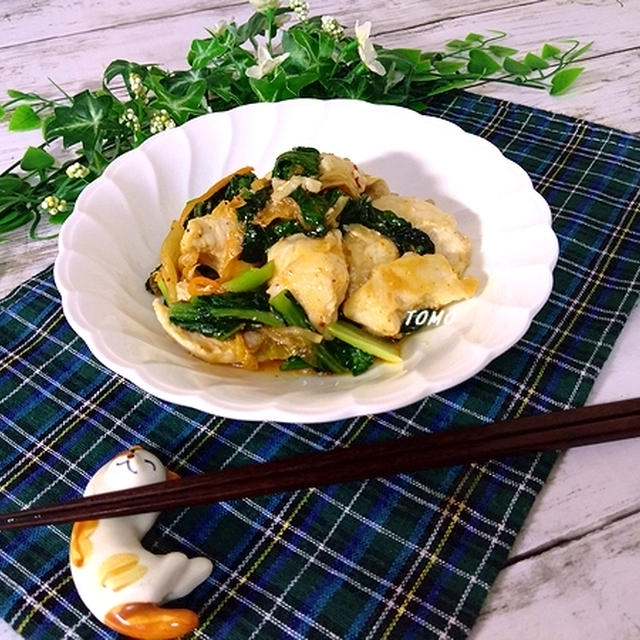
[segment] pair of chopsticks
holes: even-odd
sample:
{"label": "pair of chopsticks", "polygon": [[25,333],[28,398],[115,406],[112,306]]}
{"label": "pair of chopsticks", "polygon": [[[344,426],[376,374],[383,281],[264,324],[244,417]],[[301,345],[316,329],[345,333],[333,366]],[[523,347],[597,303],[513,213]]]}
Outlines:
{"label": "pair of chopsticks", "polygon": [[0,529],[11,529],[29,526],[88,520],[181,508],[237,499],[418,471],[544,451],[569,449],[573,447],[640,436],[640,398],[532,416],[472,427],[451,429],[440,433],[414,436],[391,441],[357,445],[325,452],[302,455],[283,460],[256,464],[162,482],[138,488],[111,492],[17,512],[0,514]]}

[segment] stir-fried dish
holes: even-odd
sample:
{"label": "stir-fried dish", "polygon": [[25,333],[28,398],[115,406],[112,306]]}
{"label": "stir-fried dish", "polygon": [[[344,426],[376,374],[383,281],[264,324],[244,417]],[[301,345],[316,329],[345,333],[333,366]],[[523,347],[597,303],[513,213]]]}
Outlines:
{"label": "stir-fried dish", "polygon": [[471,253],[470,241],[458,231],[453,217],[437,208],[432,201],[392,194],[384,180],[359,170],[350,160],[306,147],[297,147],[280,155],[268,176],[258,178],[250,167],[242,168],[213,185],[205,194],[187,203],[179,219],[173,222],[161,247],[160,264],[150,275],[146,287],[157,296],[152,304],[159,321],[169,336],[201,360],[258,369],[262,363],[277,362],[282,370],[305,369],[320,372],[357,375],[367,370],[377,358],[389,362],[400,362],[398,342],[417,327],[405,320],[419,310],[438,311],[450,303],[473,296],[478,284],[473,277],[465,276]]}

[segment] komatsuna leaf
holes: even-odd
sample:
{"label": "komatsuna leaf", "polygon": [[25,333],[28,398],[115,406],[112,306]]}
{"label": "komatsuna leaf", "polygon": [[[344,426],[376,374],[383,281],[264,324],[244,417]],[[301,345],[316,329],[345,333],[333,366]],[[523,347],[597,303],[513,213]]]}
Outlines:
{"label": "komatsuna leaf", "polygon": [[55,161],[54,157],[45,151],[37,147],[29,146],[23,155],[20,164],[21,168],[26,171],[37,171],[48,168],[54,165]]}
{"label": "komatsuna leaf", "polygon": [[572,67],[568,68],[564,68],[553,75],[551,79],[551,86],[549,91],[550,95],[558,95],[566,91],[575,81],[585,68],[582,67]]}
{"label": "komatsuna leaf", "polygon": [[41,124],[41,119],[31,106],[27,105],[19,105],[13,112],[9,122],[8,129],[15,132],[26,131],[37,129]]}
{"label": "komatsuna leaf", "polygon": [[85,148],[92,148],[97,140],[102,136],[102,130],[107,122],[114,99],[109,95],[95,95],[86,90],[73,97],[72,106],[60,106],[55,108],[53,116],[45,121],[43,133],[46,140],[51,140],[57,137],[62,137],[64,145],[68,147],[77,143],[82,143]]}

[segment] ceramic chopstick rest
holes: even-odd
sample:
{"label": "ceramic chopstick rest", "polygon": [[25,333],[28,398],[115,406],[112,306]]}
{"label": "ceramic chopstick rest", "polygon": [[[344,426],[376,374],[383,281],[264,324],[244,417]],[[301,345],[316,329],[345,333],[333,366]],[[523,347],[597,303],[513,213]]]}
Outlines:
{"label": "ceramic chopstick rest", "polygon": [[[212,568],[211,560],[203,557],[189,558],[178,551],[158,556],[143,548],[140,541],[156,520],[157,512],[135,515],[77,522],[73,526],[70,545],[70,562],[72,576],[79,594],[88,609],[108,627],[128,637],[149,640],[171,639],[193,630],[198,624],[198,615],[187,609],[161,608],[162,603],[185,596],[210,575]],[[117,456],[98,470],[86,487],[85,496],[141,486],[169,479],[176,475],[168,471],[156,456],[139,447],[134,447]]]}

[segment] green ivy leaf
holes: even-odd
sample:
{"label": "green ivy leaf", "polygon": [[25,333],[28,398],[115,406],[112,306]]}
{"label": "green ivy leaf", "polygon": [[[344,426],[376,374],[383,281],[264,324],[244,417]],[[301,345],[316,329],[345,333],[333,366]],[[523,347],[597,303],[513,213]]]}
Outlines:
{"label": "green ivy leaf", "polygon": [[437,61],[433,63],[433,67],[437,70],[437,72],[443,75],[449,75],[453,74],[457,72],[466,66],[466,62],[459,61],[443,60],[441,61]]}
{"label": "green ivy leaf", "polygon": [[9,212],[0,212],[0,233],[6,233],[10,231],[26,224],[33,218],[33,214],[29,210],[24,208],[24,206],[19,206],[17,207],[13,207]]}
{"label": "green ivy leaf", "polygon": [[41,97],[34,93],[29,93],[20,91],[13,89],[8,89],[7,92],[8,96],[14,100],[22,100],[26,102],[41,102]]}
{"label": "green ivy leaf", "polygon": [[409,64],[415,68],[424,63],[425,61],[429,68],[431,64],[429,60],[423,60],[422,53],[419,49],[400,48],[394,49],[387,52],[405,60]]}
{"label": "green ivy leaf", "polygon": [[96,96],[86,90],[73,97],[72,106],[55,107],[53,116],[44,122],[44,136],[46,140],[51,140],[57,137],[62,137],[64,145],[68,147],[81,142],[86,149],[93,148],[97,140],[101,138],[104,128],[108,121],[109,113],[114,100],[110,95],[102,95]]}
{"label": "green ivy leaf", "polygon": [[549,91],[550,95],[557,95],[566,92],[585,68],[582,67],[572,67],[563,69],[554,74],[551,79],[551,87]]}
{"label": "green ivy leaf", "polygon": [[217,36],[213,36],[205,39],[194,39],[191,43],[190,49],[187,55],[187,61],[192,68],[199,69],[206,68],[211,62],[227,53],[230,49],[231,39],[227,38],[223,42]]}
{"label": "green ivy leaf", "polygon": [[289,53],[288,63],[290,67],[303,70],[308,68],[317,62],[317,54],[314,50],[312,35],[302,30],[291,29],[283,33],[282,38],[282,47],[284,52]]}
{"label": "green ivy leaf", "polygon": [[24,171],[39,171],[51,167],[55,164],[55,160],[53,156],[45,151],[37,147],[29,146],[21,159],[20,166]]}
{"label": "green ivy leaf", "polygon": [[469,46],[469,42],[462,40],[458,39],[454,39],[449,41],[445,44],[446,47],[454,49],[461,49],[466,48]]}
{"label": "green ivy leaf", "polygon": [[177,94],[187,94],[191,86],[198,82],[205,81],[211,76],[206,69],[194,69],[196,68],[185,71],[179,71],[169,76],[163,80],[163,86],[172,93]]}
{"label": "green ivy leaf", "polygon": [[541,53],[541,57],[546,60],[552,58],[556,58],[556,59],[560,57],[562,53],[560,49],[548,43],[545,43],[542,48]]}
{"label": "green ivy leaf", "polygon": [[8,130],[16,132],[33,130],[39,128],[41,124],[41,119],[31,106],[27,105],[19,105],[13,112],[9,121]]}
{"label": "green ivy leaf", "polygon": [[472,49],[469,53],[469,61],[467,68],[470,73],[481,76],[489,75],[500,70],[501,66],[488,54],[484,51],[479,49]]}
{"label": "green ivy leaf", "polygon": [[146,73],[146,68],[142,65],[137,64],[129,61],[119,59],[113,61],[108,65],[103,74],[103,86],[106,88],[109,83],[117,76],[121,76],[129,92],[131,93],[131,88],[129,78],[131,74],[139,74],[142,78]]}
{"label": "green ivy leaf", "polygon": [[66,211],[53,214],[48,217],[49,223],[56,225],[60,225],[73,213],[71,208]]}
{"label": "green ivy leaf", "polygon": [[482,35],[472,32],[465,36],[465,41],[469,43],[483,43],[485,39]]}
{"label": "green ivy leaf", "polygon": [[250,84],[257,97],[262,101],[269,102],[273,102],[280,100],[296,97],[296,94],[288,87],[286,75],[280,66],[270,74],[260,79],[249,78]]}
{"label": "green ivy leaf", "polygon": [[524,63],[532,70],[543,70],[548,68],[549,64],[547,61],[533,53],[527,53],[524,58]]}
{"label": "green ivy leaf", "polygon": [[0,199],[3,199],[4,197],[18,193],[22,193],[26,191],[30,188],[29,184],[24,181],[21,177],[15,174],[10,173],[5,175],[0,176]]}
{"label": "green ivy leaf", "polygon": [[[564,57],[566,62],[570,62],[580,57],[592,47],[593,41],[585,45],[567,53]],[[576,41],[576,45],[578,44]]]}
{"label": "green ivy leaf", "polygon": [[516,55],[518,52],[518,50],[513,48],[499,45],[489,45],[488,50],[494,55],[499,58],[504,58],[510,56]]}
{"label": "green ivy leaf", "polygon": [[256,11],[245,24],[237,28],[237,43],[240,45],[250,39],[252,39],[259,35],[264,34],[267,28],[267,20],[265,14]]}
{"label": "green ivy leaf", "polygon": [[503,67],[508,73],[519,76],[525,76],[529,74],[531,70],[525,63],[518,61],[510,57],[506,57],[503,61]]}
{"label": "green ivy leaf", "polygon": [[204,95],[206,91],[206,82],[202,80],[197,81],[190,85],[186,93],[181,93],[177,91],[172,91],[168,89],[156,78],[153,77],[149,79],[149,87],[155,93],[156,99],[149,105],[157,109],[166,109],[177,124],[183,124],[191,116],[204,114],[206,111],[206,107],[204,103]]}

